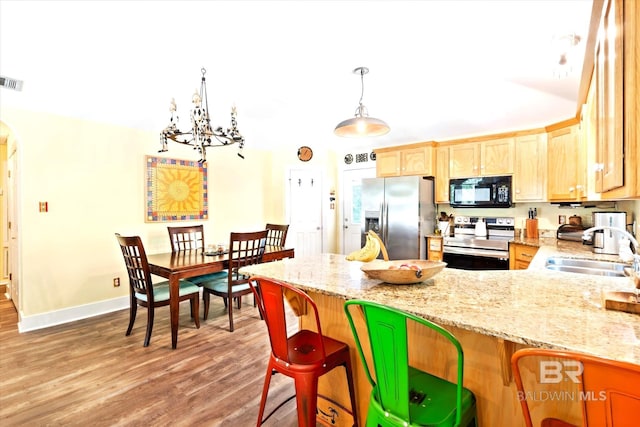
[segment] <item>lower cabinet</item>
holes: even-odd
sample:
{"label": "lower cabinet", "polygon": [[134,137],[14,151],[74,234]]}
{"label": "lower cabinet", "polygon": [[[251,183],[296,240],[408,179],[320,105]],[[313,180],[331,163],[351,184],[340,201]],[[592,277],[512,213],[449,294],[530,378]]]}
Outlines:
{"label": "lower cabinet", "polygon": [[509,246],[509,266],[510,270],[518,270],[527,269],[531,261],[534,257],[538,251],[538,247],[523,244],[511,243]]}

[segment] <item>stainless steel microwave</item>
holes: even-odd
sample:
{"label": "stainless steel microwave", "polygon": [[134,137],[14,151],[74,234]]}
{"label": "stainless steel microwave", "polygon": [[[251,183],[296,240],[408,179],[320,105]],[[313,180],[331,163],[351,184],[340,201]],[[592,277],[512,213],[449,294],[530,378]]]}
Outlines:
{"label": "stainless steel microwave", "polygon": [[496,208],[504,208],[511,207],[512,203],[512,176],[494,176],[492,177],[479,177],[456,179],[450,179],[450,205],[453,207],[473,207]]}

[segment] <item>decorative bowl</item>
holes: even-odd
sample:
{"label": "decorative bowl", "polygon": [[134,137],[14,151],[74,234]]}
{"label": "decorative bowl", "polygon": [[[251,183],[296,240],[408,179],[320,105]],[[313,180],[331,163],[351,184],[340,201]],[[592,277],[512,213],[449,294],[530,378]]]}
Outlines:
{"label": "decorative bowl", "polygon": [[387,283],[396,284],[411,284],[423,282],[431,278],[441,271],[448,263],[442,262],[423,260],[401,260],[385,261],[375,260],[361,265],[361,269],[369,278],[382,280]]}

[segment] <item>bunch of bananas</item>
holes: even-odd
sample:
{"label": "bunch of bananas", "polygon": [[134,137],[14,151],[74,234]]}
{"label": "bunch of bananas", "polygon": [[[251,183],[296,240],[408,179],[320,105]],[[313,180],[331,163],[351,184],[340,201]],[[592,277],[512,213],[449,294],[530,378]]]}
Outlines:
{"label": "bunch of bananas", "polygon": [[370,230],[366,236],[366,242],[364,246],[360,249],[350,253],[346,256],[346,260],[352,261],[356,261],[369,262],[377,258],[381,250],[381,244],[380,239],[375,232]]}

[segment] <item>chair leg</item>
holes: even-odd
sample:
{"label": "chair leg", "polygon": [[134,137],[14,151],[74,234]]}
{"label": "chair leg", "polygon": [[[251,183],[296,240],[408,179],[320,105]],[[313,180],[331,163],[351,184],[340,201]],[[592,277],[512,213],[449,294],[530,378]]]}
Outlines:
{"label": "chair leg", "polygon": [[273,374],[273,370],[271,367],[270,363],[269,363],[265,377],[259,411],[257,425],[257,427],[261,426],[263,421],[264,411],[266,404],[270,383],[271,378]]}
{"label": "chair leg", "polygon": [[296,400],[298,419],[298,427],[316,427],[316,420],[318,377],[312,373],[308,374],[299,375],[295,378]]}
{"label": "chair leg", "polygon": [[203,320],[207,320],[209,311],[210,300],[210,296],[206,289],[203,290],[204,311],[203,316]]}
{"label": "chair leg", "polygon": [[349,354],[346,354],[346,358],[345,367],[346,375],[350,396],[351,405],[353,421],[353,426],[359,426],[358,416],[357,411],[357,405],[355,391],[351,361]]}
{"label": "chair leg", "polygon": [[125,335],[128,336],[130,335],[134,324],[137,312],[137,307],[138,305],[136,301],[134,296],[132,294],[131,298],[130,313],[130,319],[128,327]]}
{"label": "chair leg", "polygon": [[240,296],[238,297],[237,298],[237,308],[240,309],[241,309],[241,299],[242,297]]}
{"label": "chair leg", "polygon": [[153,327],[154,317],[154,310],[153,306],[149,304],[147,308],[147,327],[144,344],[144,347],[147,347],[149,345]]}
{"label": "chair leg", "polygon": [[199,310],[199,295],[197,294],[192,297],[190,301],[191,311],[191,315],[194,320],[197,329],[201,328],[200,327]]}
{"label": "chair leg", "polygon": [[230,328],[230,332],[233,332],[234,330],[233,319],[233,299],[231,298],[229,298],[228,310],[229,322]]}

